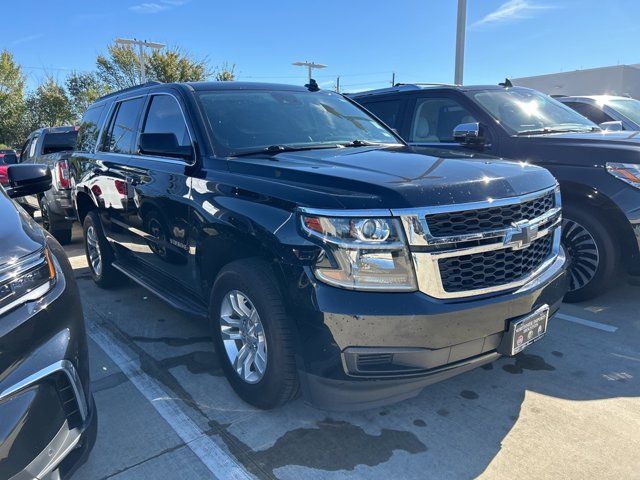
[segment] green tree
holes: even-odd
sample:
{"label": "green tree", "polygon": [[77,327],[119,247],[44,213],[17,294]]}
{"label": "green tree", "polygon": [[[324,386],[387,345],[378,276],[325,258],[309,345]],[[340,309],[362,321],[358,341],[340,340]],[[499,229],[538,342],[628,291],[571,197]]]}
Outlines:
{"label": "green tree", "polygon": [[[212,75],[206,59],[197,59],[178,48],[155,50],[149,55],[145,55],[145,69],[147,80],[154,80],[162,82],[174,82],[197,81],[205,80]],[[116,90],[137,85],[141,77],[139,56],[133,46],[109,45],[107,55],[99,55],[96,60],[97,76],[109,89]]]}
{"label": "green tree", "polygon": [[235,70],[236,64],[228,64],[228,62],[224,62],[221,66],[216,68],[214,75],[216,81],[235,81]]}
{"label": "green tree", "polygon": [[82,116],[89,106],[98,98],[110,92],[107,85],[101,81],[95,73],[81,73],[73,72],[65,79],[65,85],[72,112],[76,123],[80,120]]}
{"label": "green tree", "polygon": [[23,120],[23,124],[26,130],[31,131],[38,128],[63,125],[73,123],[75,119],[71,102],[64,89],[54,78],[48,77],[33,93],[29,95],[25,103],[26,110]]}
{"label": "green tree", "polygon": [[22,72],[21,67],[16,63],[12,54],[8,50],[3,50],[0,54],[0,143],[16,146],[21,140],[18,130],[24,110],[24,90],[26,78]]}

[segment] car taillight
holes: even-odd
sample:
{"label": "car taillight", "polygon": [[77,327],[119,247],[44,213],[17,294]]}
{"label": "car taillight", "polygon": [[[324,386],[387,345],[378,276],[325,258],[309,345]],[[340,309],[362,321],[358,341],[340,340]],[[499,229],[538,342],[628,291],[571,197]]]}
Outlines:
{"label": "car taillight", "polygon": [[9,185],[8,174],[8,165],[0,165],[0,184],[3,186],[7,186]]}
{"label": "car taillight", "polygon": [[57,163],[57,173],[59,188],[66,189],[70,188],[69,171],[68,164],[66,160],[62,160]]}

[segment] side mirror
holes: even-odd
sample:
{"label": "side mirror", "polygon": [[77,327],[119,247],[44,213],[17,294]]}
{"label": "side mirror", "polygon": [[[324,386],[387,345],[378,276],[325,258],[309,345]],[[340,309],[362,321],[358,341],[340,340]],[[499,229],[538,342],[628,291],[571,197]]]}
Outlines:
{"label": "side mirror", "polygon": [[609,131],[622,131],[623,129],[623,125],[622,121],[606,121],[608,122],[603,122],[599,124],[599,126],[602,130]]}
{"label": "side mirror", "polygon": [[453,135],[454,141],[458,142],[466,146],[473,146],[477,147],[485,144],[484,128],[480,123],[476,122],[466,123],[460,124],[454,128]]}
{"label": "side mirror", "polygon": [[173,133],[142,133],[140,136],[139,149],[141,154],[166,157],[179,158],[189,160],[193,159],[193,148],[190,146],[183,146],[179,145],[176,135]]}
{"label": "side mirror", "polygon": [[13,198],[43,193],[51,188],[52,184],[52,177],[48,166],[40,164],[25,164],[23,165],[12,165],[7,168],[8,185],[7,190],[8,195]]}

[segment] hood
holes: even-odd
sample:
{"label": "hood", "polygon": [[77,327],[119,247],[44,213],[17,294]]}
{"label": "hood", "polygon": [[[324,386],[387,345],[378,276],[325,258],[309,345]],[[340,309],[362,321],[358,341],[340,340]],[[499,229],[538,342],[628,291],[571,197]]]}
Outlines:
{"label": "hood", "polygon": [[262,193],[286,198],[302,206],[321,208],[342,208],[357,209],[380,208],[408,208],[480,201],[516,196],[550,187],[556,184],[554,177],[545,169],[528,164],[485,157],[459,155],[441,150],[437,156],[414,153],[407,148],[386,148],[360,147],[356,148],[321,149],[298,152],[286,152],[271,156],[242,157],[229,160],[229,169],[235,173],[269,180]]}
{"label": "hood", "polygon": [[22,208],[6,196],[3,188],[0,194],[0,243],[3,247],[0,251],[0,267],[9,262],[21,257],[37,251],[45,245],[45,237],[42,229]]}
{"label": "hood", "polygon": [[531,150],[531,159],[550,160],[556,162],[572,164],[585,164],[591,166],[603,166],[608,161],[639,164],[640,160],[640,132],[619,131],[621,132],[610,132],[564,133],[537,135],[525,137],[517,137],[518,152],[522,151],[522,147],[528,146]]}

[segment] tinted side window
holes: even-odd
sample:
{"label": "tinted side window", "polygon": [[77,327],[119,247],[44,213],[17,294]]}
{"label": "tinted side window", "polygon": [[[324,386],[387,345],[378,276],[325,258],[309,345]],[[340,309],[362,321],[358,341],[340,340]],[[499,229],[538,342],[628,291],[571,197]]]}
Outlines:
{"label": "tinted side window", "polygon": [[456,126],[463,123],[477,122],[474,116],[470,113],[455,100],[444,98],[422,98],[417,100],[409,138],[409,142],[424,143],[438,143],[443,142],[450,143],[454,142],[453,135],[453,131]]}
{"label": "tinted side window", "polygon": [[402,103],[401,99],[391,100],[363,103],[366,108],[378,117],[391,128],[398,128],[399,116]]}
{"label": "tinted side window", "polygon": [[614,121],[611,117],[595,106],[589,104],[578,102],[567,102],[565,104],[585,117],[597,124],[604,123],[602,122]]}
{"label": "tinted side window", "polygon": [[144,101],[142,96],[137,98],[120,102],[115,107],[115,111],[106,134],[102,150],[115,153],[130,154],[133,152],[134,143],[137,133],[138,120]]}
{"label": "tinted side window", "polygon": [[104,107],[103,105],[88,109],[82,119],[79,128],[76,144],[76,151],[88,153],[94,151],[98,139],[99,131],[99,119]]}
{"label": "tinted side window", "polygon": [[180,146],[191,146],[191,141],[187,127],[180,107],[175,98],[168,95],[155,95],[151,100],[142,133],[173,133],[176,137],[177,141]]}

